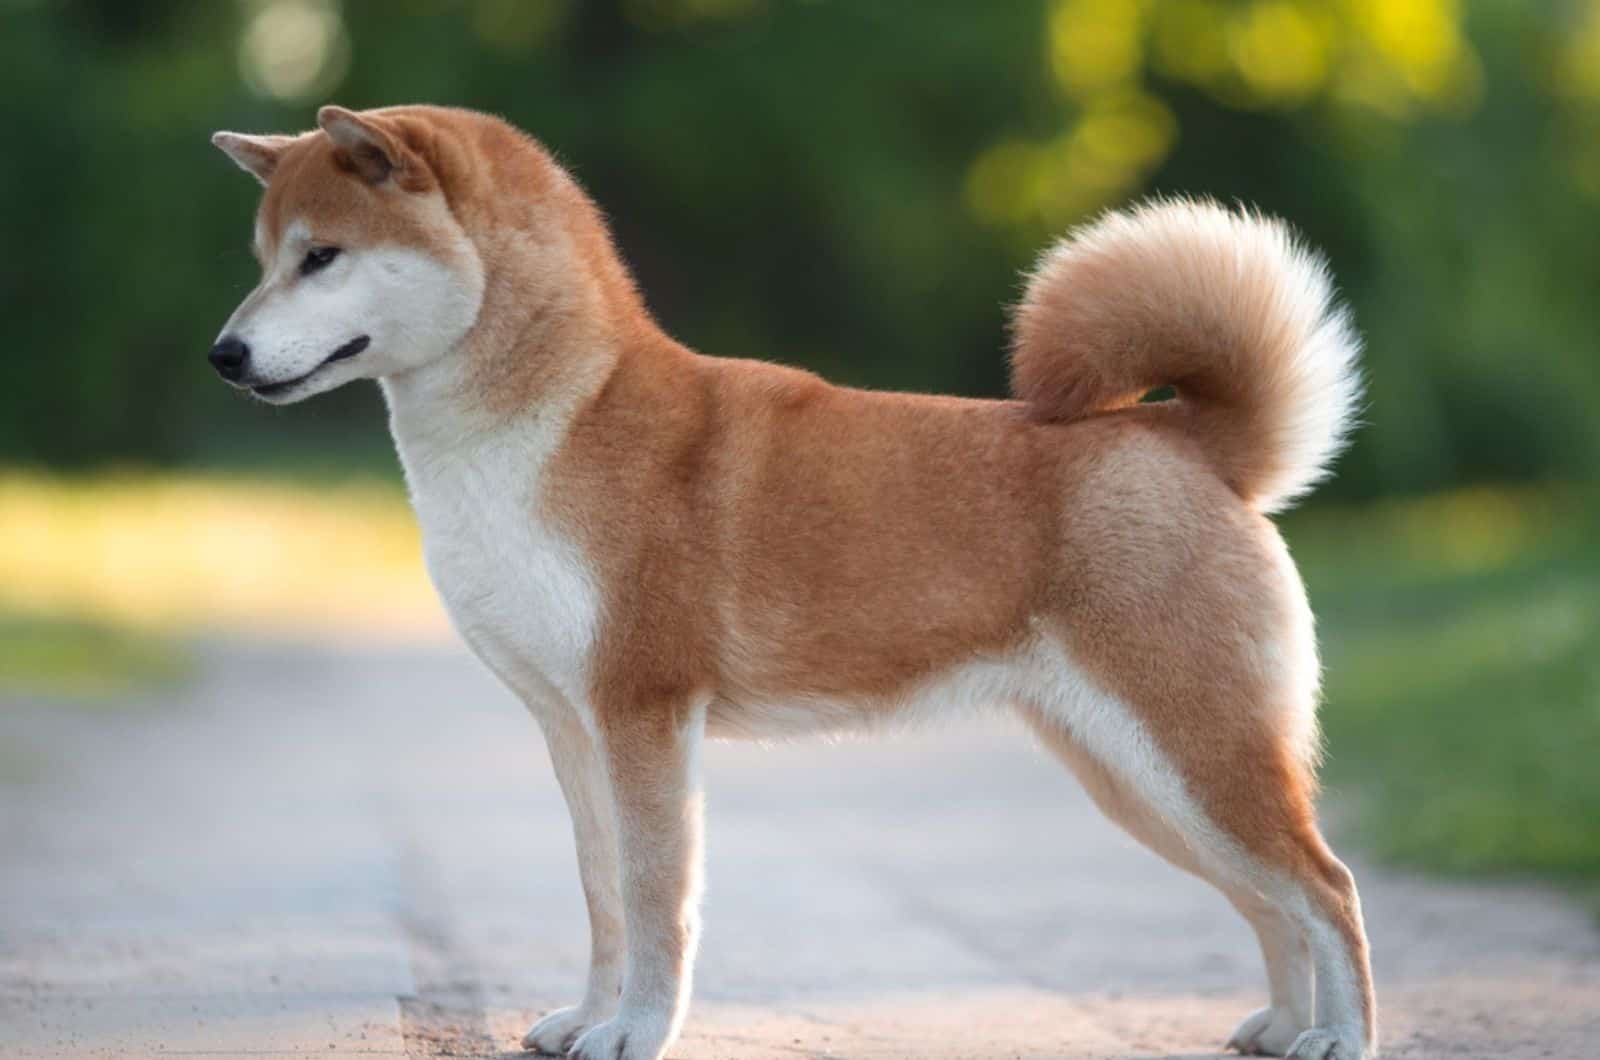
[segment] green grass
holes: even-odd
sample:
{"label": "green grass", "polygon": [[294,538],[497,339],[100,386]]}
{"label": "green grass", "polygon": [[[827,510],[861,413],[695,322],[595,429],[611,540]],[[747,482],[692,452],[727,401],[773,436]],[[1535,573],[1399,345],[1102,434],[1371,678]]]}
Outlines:
{"label": "green grass", "polygon": [[95,706],[131,702],[130,692],[179,680],[188,671],[188,658],[182,647],[169,640],[97,624],[0,616],[0,701],[27,696]]}
{"label": "green grass", "polygon": [[1329,752],[1326,776],[1355,799],[1360,835],[1388,859],[1433,871],[1533,875],[1568,880],[1600,893],[1600,547],[1600,507],[1591,498],[1483,491],[1353,511],[1313,512],[1287,520],[1285,530],[1305,575],[1319,619],[1326,671],[1326,703],[1322,714]]}
{"label": "green grass", "polygon": [[[189,672],[190,660],[183,648],[171,640],[93,623],[31,618],[0,612],[0,712],[10,703],[49,702],[51,709],[120,710],[153,702],[151,697],[138,694],[179,681]],[[9,733],[0,740],[0,785],[26,784],[46,769],[37,748],[30,747],[25,733]]]}

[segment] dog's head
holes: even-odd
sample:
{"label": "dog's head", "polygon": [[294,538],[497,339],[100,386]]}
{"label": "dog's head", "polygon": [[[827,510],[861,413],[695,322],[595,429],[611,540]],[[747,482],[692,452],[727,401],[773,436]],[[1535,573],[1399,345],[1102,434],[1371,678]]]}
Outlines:
{"label": "dog's head", "polygon": [[211,363],[227,382],[273,404],[289,404],[359,378],[377,378],[420,368],[445,356],[472,330],[484,298],[484,268],[473,242],[451,211],[436,142],[425,114],[411,107],[358,113],[331,106],[320,109],[317,129],[297,136],[258,136],[219,131],[212,142],[266,187],[255,224],[253,250],[262,267],[262,280],[230,317],[210,352]]}

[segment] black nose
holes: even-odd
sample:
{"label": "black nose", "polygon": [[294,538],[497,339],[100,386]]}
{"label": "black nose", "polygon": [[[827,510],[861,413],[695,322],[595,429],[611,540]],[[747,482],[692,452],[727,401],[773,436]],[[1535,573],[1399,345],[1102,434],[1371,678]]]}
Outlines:
{"label": "black nose", "polygon": [[228,335],[219,340],[211,349],[208,356],[209,361],[225,380],[236,381],[244,375],[250,352],[246,343],[234,336]]}

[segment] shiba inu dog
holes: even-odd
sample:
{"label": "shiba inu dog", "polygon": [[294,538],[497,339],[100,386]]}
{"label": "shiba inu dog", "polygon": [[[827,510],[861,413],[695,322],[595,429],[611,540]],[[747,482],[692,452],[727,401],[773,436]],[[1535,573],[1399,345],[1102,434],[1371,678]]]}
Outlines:
{"label": "shiba inu dog", "polygon": [[[359,112],[328,106],[313,131],[288,137],[217,133],[213,142],[265,186],[253,241],[264,277],[229,319],[209,358],[229,384],[281,405],[360,379],[378,379],[423,535],[428,569],[462,637],[539,720],[571,811],[593,942],[584,998],[538,1021],[523,1046],[589,1060],[656,1060],[676,1038],[687,1008],[697,937],[702,815],[696,757],[706,735],[763,738],[862,726],[980,705],[1016,711],[1113,819],[1168,860],[1218,886],[1258,933],[1271,1002],[1238,1026],[1231,1047],[1310,1060],[1375,1056],[1375,1006],[1356,884],[1320,836],[1314,814],[1318,661],[1303,585],[1269,516],[1313,487],[1341,445],[1358,398],[1357,341],[1320,262],[1276,222],[1200,202],[1165,201],[1102,217],[1044,254],[1015,313],[1011,401],[858,391],[776,364],[700,356],[674,341],[652,320],[593,203],[537,143],[500,119],[420,105]],[[1140,401],[1165,385],[1173,400]]]}

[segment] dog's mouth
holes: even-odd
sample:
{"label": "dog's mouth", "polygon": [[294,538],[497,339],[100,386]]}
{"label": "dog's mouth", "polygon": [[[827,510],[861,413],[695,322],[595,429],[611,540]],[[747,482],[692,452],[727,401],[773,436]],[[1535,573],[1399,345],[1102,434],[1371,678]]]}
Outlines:
{"label": "dog's mouth", "polygon": [[316,366],[302,375],[285,381],[262,384],[252,384],[249,388],[254,395],[265,397],[285,393],[304,383],[328,365],[354,357],[367,349],[371,341],[369,335],[362,335],[343,344]]}

